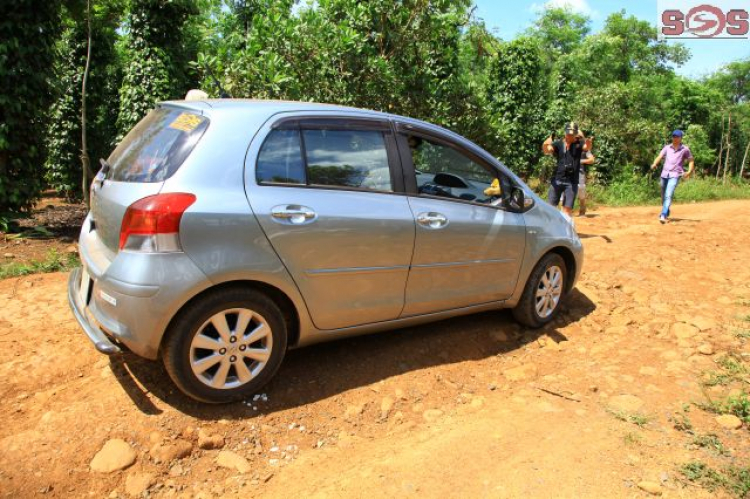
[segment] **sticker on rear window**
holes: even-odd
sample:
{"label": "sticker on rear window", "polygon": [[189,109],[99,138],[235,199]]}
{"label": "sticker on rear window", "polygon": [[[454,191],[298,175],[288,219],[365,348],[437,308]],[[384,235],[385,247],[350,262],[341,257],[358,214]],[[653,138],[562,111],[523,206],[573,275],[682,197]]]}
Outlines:
{"label": "sticker on rear window", "polygon": [[185,132],[190,132],[197,128],[203,121],[201,117],[197,115],[190,113],[181,113],[169,126],[169,128],[176,129]]}

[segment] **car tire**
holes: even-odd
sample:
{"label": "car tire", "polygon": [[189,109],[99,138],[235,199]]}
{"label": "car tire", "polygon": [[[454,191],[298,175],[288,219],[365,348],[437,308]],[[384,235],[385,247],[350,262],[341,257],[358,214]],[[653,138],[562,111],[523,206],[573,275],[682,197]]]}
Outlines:
{"label": "car tire", "polygon": [[[563,258],[555,253],[548,253],[539,261],[527,280],[521,299],[512,311],[516,320],[523,325],[533,328],[538,328],[552,321],[558,313],[566,293],[567,275],[567,269]],[[559,279],[559,282],[552,283],[552,279]]]}
{"label": "car tire", "polygon": [[257,290],[244,288],[227,288],[212,292],[201,297],[180,312],[169,328],[162,344],[162,359],[168,374],[181,391],[198,401],[210,403],[225,403],[245,399],[257,392],[272,379],[280,366],[287,350],[287,326],[280,308],[272,299]]}

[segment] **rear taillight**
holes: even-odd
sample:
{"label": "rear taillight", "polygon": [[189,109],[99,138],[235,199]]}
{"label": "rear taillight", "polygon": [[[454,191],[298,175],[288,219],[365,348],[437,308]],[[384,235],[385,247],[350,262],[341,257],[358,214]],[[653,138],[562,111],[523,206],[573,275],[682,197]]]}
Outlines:
{"label": "rear taillight", "polygon": [[119,243],[119,249],[144,252],[173,252],[182,250],[179,239],[179,229],[181,218],[186,209],[196,201],[195,195],[187,193],[168,193],[145,197],[139,200],[128,207],[122,221]]}

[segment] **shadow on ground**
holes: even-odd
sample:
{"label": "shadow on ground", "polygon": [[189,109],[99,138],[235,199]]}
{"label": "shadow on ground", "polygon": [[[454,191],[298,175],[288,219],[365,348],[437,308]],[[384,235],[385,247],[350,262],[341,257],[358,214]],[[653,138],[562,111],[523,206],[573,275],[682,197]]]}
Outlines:
{"label": "shadow on ground", "polygon": [[589,234],[579,233],[578,236],[582,239],[592,238],[596,238],[598,237],[603,239],[608,243],[612,243],[612,240],[609,236],[605,235],[593,234]]}
{"label": "shadow on ground", "polygon": [[[347,391],[406,373],[436,366],[484,359],[516,350],[546,334],[558,342],[567,340],[559,329],[578,321],[595,310],[596,305],[578,290],[573,290],[568,298],[566,310],[549,325],[538,330],[526,329],[517,324],[509,311],[487,312],[389,332],[336,341],[288,352],[280,370],[272,382],[263,389],[269,401],[256,403],[257,410],[242,403],[223,405],[200,404],[185,396],[174,386],[160,362],[147,361],[132,354],[112,358],[112,369],[123,388],[139,409],[146,414],[158,414],[162,412],[148,397],[147,392],[183,413],[202,419],[246,419],[316,402]],[[499,332],[503,332],[509,341],[498,341]]]}

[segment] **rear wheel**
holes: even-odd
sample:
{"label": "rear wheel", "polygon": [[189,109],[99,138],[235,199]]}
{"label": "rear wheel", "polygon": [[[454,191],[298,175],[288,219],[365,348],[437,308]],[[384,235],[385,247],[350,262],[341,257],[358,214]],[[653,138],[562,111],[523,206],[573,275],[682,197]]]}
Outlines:
{"label": "rear wheel", "polygon": [[246,398],[261,389],[276,373],[284,357],[287,345],[287,328],[280,309],[273,300],[258,291],[250,289],[235,288],[216,291],[201,298],[178,316],[170,328],[164,341],[162,355],[167,372],[179,388],[190,397],[208,403],[224,403]]}
{"label": "rear wheel", "polygon": [[562,257],[553,252],[544,256],[538,263],[530,275],[519,303],[513,310],[513,314],[517,321],[524,325],[534,328],[538,328],[552,321],[559,311],[562,299],[564,298],[567,275],[566,265]]}

